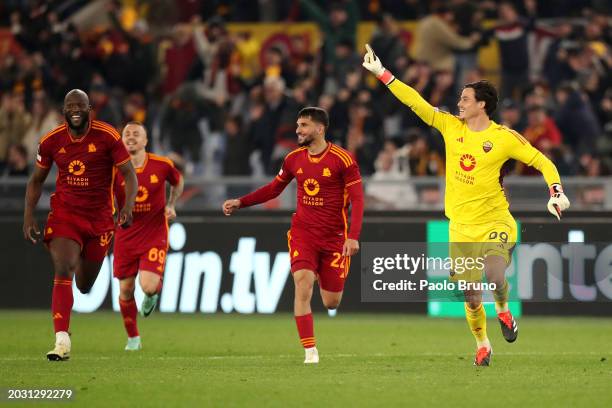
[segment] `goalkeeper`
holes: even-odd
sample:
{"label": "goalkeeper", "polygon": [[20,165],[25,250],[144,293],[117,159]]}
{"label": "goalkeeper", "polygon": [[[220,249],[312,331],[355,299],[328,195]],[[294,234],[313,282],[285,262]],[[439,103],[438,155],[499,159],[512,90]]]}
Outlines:
{"label": "goalkeeper", "polygon": [[[392,73],[386,70],[370,46],[366,45],[363,67],[373,73],[399,100],[410,108],[427,124],[436,128],[443,136],[446,148],[446,174],[445,213],[450,221],[449,227],[450,257],[484,257],[484,272],[489,283],[495,283],[496,288],[493,292],[495,307],[504,338],[509,342],[514,342],[518,334],[517,324],[508,308],[508,285],[505,274],[517,236],[516,222],[510,214],[502,183],[505,164],[510,159],[518,160],[541,171],[549,188],[550,198],[547,208],[559,220],[562,212],[571,205],[562,188],[558,172],[554,164],[517,132],[490,120],[498,104],[497,90],[485,80],[465,84],[458,102],[459,115],[455,116],[432,107],[418,92],[394,77]],[[486,319],[481,290],[466,290],[464,294],[466,317],[469,327],[477,342],[477,350],[474,364],[478,366],[489,366],[492,351],[486,330]],[[483,270],[471,269],[460,274],[451,271],[451,280],[478,281],[482,279]]]}

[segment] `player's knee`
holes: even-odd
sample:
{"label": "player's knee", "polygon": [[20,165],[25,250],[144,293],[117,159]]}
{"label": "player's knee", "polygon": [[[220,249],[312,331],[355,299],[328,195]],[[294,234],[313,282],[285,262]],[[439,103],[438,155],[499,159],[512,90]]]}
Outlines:
{"label": "player's knee", "polygon": [[71,279],[76,273],[79,266],[79,262],[71,260],[63,260],[55,264],[55,274],[57,278]]}
{"label": "player's knee", "polygon": [[130,287],[132,288],[128,288],[122,287],[120,290],[120,299],[125,300],[130,300],[134,298],[134,286]]}
{"label": "player's knee", "polygon": [[158,284],[156,283],[146,282],[148,283],[143,283],[142,282],[141,287],[144,293],[148,296],[152,296],[156,294],[157,292]]}
{"label": "player's knee", "polygon": [[311,296],[312,296],[313,284],[310,282],[296,282],[295,287],[295,293],[296,299],[304,301],[306,301],[310,300]]}
{"label": "player's knee", "polygon": [[473,310],[477,309],[480,306],[481,302],[480,300],[476,299],[469,299],[469,297],[466,303],[467,303],[469,308]]}
{"label": "player's knee", "polygon": [[93,285],[93,282],[85,282],[81,280],[77,280],[76,285],[79,290],[82,294],[87,294],[90,292]]}
{"label": "player's knee", "polygon": [[336,309],[339,307],[341,300],[340,298],[333,298],[331,299],[323,299],[323,303],[326,308],[332,310]]}

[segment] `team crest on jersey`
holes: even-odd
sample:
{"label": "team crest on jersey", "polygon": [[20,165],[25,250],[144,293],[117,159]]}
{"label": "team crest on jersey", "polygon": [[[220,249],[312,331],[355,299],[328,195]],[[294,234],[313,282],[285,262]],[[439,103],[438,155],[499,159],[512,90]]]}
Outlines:
{"label": "team crest on jersey", "polygon": [[464,140],[463,136],[460,137],[455,140],[460,143],[463,143],[464,141]]}
{"label": "team crest on jersey", "polygon": [[296,174],[303,174],[303,171],[301,167],[297,170]]}
{"label": "team crest on jersey", "polygon": [[158,178],[155,174],[151,174],[153,175],[150,175],[150,183],[157,183],[159,182]]}
{"label": "team crest on jersey", "polygon": [[88,146],[88,152],[91,153],[92,153],[97,151],[94,143],[90,143]]}
{"label": "team crest on jersey", "polygon": [[487,140],[487,141],[484,142],[482,146],[484,152],[487,153],[491,151],[493,147],[493,146],[492,142],[491,142]]}
{"label": "team crest on jersey", "polygon": [[304,190],[309,196],[313,196],[317,195],[320,189],[320,185],[319,185],[318,181],[312,178],[310,178],[305,180],[303,185],[304,189]]}
{"label": "team crest on jersey", "polygon": [[323,169],[323,171],[322,175],[326,177],[330,177],[331,175],[331,171],[327,167]]}
{"label": "team crest on jersey", "polygon": [[475,168],[476,164],[476,159],[470,154],[463,154],[460,159],[460,160],[459,164],[462,169],[467,172],[471,171]]}
{"label": "team crest on jersey", "polygon": [[69,164],[68,169],[69,173],[73,174],[74,176],[78,176],[82,175],[85,171],[85,167],[84,163],[79,160],[74,160]]}

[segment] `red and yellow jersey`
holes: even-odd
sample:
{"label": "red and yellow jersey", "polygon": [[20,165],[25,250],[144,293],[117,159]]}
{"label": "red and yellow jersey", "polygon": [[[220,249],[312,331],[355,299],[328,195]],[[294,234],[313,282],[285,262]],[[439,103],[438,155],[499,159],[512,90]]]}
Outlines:
{"label": "red and yellow jersey", "polygon": [[116,171],[115,167],[127,162],[130,157],[117,131],[110,125],[104,122],[92,120],[85,135],[79,139],[73,138],[66,124],[62,124],[41,139],[38,148],[36,164],[43,168],[50,168],[55,161],[58,171],[56,185],[56,190],[51,199],[51,211],[69,214],[75,213],[90,218],[94,217],[98,220],[108,219],[112,226],[113,203],[112,198],[112,186]]}
{"label": "red and yellow jersey", "polygon": [[352,185],[361,182],[360,172],[356,162],[349,152],[329,142],[327,148],[319,155],[311,156],[306,147],[296,149],[286,156],[282,167],[276,178],[283,183],[289,183],[294,177],[297,182],[297,209],[292,221],[292,227],[305,227],[312,231],[324,233],[343,233],[346,239],[348,224],[347,219],[348,205],[349,207],[347,188]]}
{"label": "red and yellow jersey", "polygon": [[[138,191],[133,211],[133,221],[131,226],[127,228],[117,228],[115,235],[115,246],[128,246],[135,249],[141,247],[144,242],[155,240],[164,240],[163,245],[167,244],[167,221],[165,216],[166,196],[166,181],[173,186],[178,184],[181,176],[170,159],[147,152],[144,164],[136,170],[138,182]],[[125,182],[121,174],[117,174],[113,188],[119,209],[125,204]]]}

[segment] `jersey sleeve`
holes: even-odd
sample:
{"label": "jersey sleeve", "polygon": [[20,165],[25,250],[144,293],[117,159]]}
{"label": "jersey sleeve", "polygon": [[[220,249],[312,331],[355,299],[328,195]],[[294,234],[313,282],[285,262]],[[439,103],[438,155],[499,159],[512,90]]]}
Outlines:
{"label": "jersey sleeve", "polygon": [[292,162],[293,158],[290,156],[286,156],[284,160],[281,168],[275,178],[279,181],[285,183],[289,183],[294,177],[294,175],[291,170],[292,166]]}
{"label": "jersey sleeve", "polygon": [[181,177],[181,174],[175,166],[174,166],[171,162],[167,164],[168,169],[167,170],[167,180],[172,186],[176,186],[179,182]]}
{"label": "jersey sleeve", "polygon": [[343,173],[343,180],[344,178],[345,187],[350,187],[350,186],[361,182],[361,177],[359,168],[356,162],[354,161],[347,167],[346,167]]}
{"label": "jersey sleeve", "polygon": [[459,121],[459,119],[450,113],[439,110],[431,105],[414,89],[396,78],[387,86],[393,95],[412,110],[428,125],[436,128],[446,139],[445,132],[453,122]]}
{"label": "jersey sleeve", "polygon": [[115,166],[119,166],[125,163],[130,160],[130,156],[118,132],[117,133],[114,129],[111,131],[106,130],[107,136],[110,140],[110,150],[112,159]]}
{"label": "jersey sleeve", "polygon": [[49,139],[43,138],[39,143],[36,156],[36,165],[40,167],[45,169],[49,169],[53,164],[52,153],[52,144]]}
{"label": "jersey sleeve", "polygon": [[517,132],[510,129],[506,130],[511,134],[507,137],[510,139],[508,152],[510,157],[536,169],[541,172],[548,186],[553,184],[560,183],[560,177],[556,167],[550,160],[534,147],[522,136]]}

